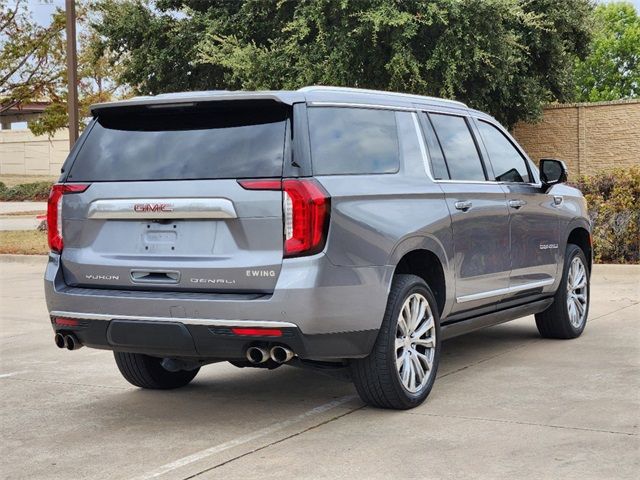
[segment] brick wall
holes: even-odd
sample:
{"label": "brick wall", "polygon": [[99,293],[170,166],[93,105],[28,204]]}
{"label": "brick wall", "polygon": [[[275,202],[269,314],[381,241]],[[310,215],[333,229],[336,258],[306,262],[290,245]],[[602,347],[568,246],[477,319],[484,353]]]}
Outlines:
{"label": "brick wall", "polygon": [[0,174],[25,175],[37,175],[56,176],[60,173],[60,169],[69,151],[68,130],[61,130],[51,139],[46,136],[35,136],[28,130],[0,130]]}
{"label": "brick wall", "polygon": [[514,129],[512,133],[534,162],[538,162],[541,157],[557,158],[565,161],[571,173],[588,174],[598,170],[636,165],[640,165],[640,100],[556,105],[547,106],[540,122],[533,124],[519,123]]}

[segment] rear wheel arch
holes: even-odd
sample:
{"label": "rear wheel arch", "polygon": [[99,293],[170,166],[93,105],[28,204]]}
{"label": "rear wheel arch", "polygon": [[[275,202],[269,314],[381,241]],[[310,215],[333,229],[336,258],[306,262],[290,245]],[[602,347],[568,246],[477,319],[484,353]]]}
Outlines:
{"label": "rear wheel arch", "polygon": [[447,298],[446,291],[448,283],[446,277],[445,269],[441,260],[437,254],[430,250],[426,249],[416,249],[407,252],[398,260],[394,272],[394,276],[400,274],[413,274],[423,279],[432,290],[438,306],[440,316],[445,309]]}

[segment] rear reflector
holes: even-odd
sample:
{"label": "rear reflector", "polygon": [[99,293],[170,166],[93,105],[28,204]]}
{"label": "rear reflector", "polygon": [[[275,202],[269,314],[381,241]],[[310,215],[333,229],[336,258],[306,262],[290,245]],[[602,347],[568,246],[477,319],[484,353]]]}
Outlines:
{"label": "rear reflector", "polygon": [[326,242],[330,213],[330,196],[315,179],[307,178],[299,179],[285,179],[281,181],[277,179],[249,180],[239,180],[239,185],[248,190],[283,190],[284,257],[295,257],[315,254],[322,251]]}
{"label": "rear reflector", "polygon": [[232,328],[231,330],[233,334],[241,336],[250,336],[267,337],[265,336],[274,337],[282,337],[282,330],[278,329],[258,328]]}
{"label": "rear reflector", "polygon": [[47,223],[48,243],[51,250],[58,253],[62,252],[63,247],[62,224],[62,199],[65,194],[76,193],[81,193],[87,190],[89,184],[54,184],[51,189],[48,200],[47,217]]}
{"label": "rear reflector", "polygon": [[61,317],[57,317],[53,319],[56,325],[69,327],[78,326],[80,325],[80,321],[75,319],[65,318]]}

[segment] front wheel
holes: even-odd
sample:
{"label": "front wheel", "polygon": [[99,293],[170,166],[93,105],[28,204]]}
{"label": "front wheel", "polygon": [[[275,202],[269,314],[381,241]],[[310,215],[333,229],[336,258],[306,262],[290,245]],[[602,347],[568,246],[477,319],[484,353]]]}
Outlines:
{"label": "front wheel", "polygon": [[369,356],[363,359],[354,360],[351,365],[352,376],[358,393],[364,402],[380,408],[407,409],[418,406],[426,399],[434,383],[438,366],[440,353],[440,336],[439,315],[435,298],[430,288],[419,276],[402,274],[394,277],[383,322],[374,347]]}
{"label": "front wheel", "polygon": [[566,252],[562,279],[559,287],[555,295],[553,304],[544,311],[535,315],[536,325],[541,336],[546,338],[569,339],[579,337],[585,328],[589,309],[590,279],[587,261],[582,249],[573,244],[568,244]]}
{"label": "front wheel", "polygon": [[186,385],[191,382],[198,372],[199,368],[192,370],[182,370],[174,372],[165,369],[161,364],[162,359],[142,354],[121,352],[114,352],[115,361],[123,377],[130,383],[135,386],[147,389],[175,389]]}

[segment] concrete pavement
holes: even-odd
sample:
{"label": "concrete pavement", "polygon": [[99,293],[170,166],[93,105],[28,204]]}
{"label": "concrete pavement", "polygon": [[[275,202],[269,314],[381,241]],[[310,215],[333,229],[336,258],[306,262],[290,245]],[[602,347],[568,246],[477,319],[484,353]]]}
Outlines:
{"label": "concrete pavement", "polygon": [[[46,213],[47,207],[47,202],[0,202],[0,231],[25,230],[32,230],[37,228],[40,223],[33,212],[37,212]],[[20,213],[26,213],[26,215],[16,215]],[[7,214],[11,214],[9,217]]]}
{"label": "concrete pavement", "polygon": [[530,317],[445,342],[438,380],[428,401],[419,408],[405,412],[382,411],[363,406],[350,383],[287,367],[271,371],[236,368],[226,363],[204,367],[190,387],[170,392],[143,391],[130,386],[120,377],[110,353],[84,348],[77,352],[60,351],[54,346],[42,295],[41,264],[0,263],[0,406],[0,471],[4,478],[150,478],[169,479],[396,478],[636,478],[640,465],[640,266],[596,266],[593,280],[591,314],[584,336],[571,341],[541,340]]}

